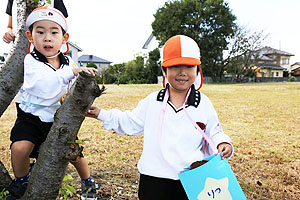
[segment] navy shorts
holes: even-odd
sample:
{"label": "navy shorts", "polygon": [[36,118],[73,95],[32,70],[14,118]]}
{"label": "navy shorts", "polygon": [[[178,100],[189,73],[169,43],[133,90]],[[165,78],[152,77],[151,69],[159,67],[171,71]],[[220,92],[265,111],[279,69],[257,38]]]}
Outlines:
{"label": "navy shorts", "polygon": [[175,180],[155,177],[142,174],[140,176],[139,188],[138,195],[140,200],[188,200],[188,198],[186,194],[180,181],[181,180]]}
{"label": "navy shorts", "polygon": [[[42,122],[39,117],[33,115],[29,113],[25,113],[22,109],[19,108],[19,104],[17,102],[17,118],[13,128],[12,127],[10,139],[12,143],[12,144],[17,141],[21,141],[24,140],[32,142],[35,145],[33,150],[30,155],[31,158],[37,158],[39,153],[39,149],[41,145],[46,139],[49,132],[53,123],[54,122]],[[82,153],[79,157],[83,157]]]}

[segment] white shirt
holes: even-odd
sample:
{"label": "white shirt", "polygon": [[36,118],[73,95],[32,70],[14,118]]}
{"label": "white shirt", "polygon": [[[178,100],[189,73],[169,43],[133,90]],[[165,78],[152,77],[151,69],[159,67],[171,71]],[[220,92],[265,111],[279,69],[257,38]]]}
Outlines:
{"label": "white shirt", "polygon": [[[139,173],[157,177],[166,178],[175,180],[179,180],[178,173],[189,166],[194,162],[205,158],[203,150],[203,142],[202,135],[196,130],[191,122],[186,115],[183,109],[176,110],[169,101],[167,105],[163,123],[161,141],[161,145],[159,145],[159,139],[158,132],[160,116],[165,90],[164,89],[159,92],[155,92],[151,94],[144,99],[140,101],[137,107],[131,111],[122,112],[116,108],[109,111],[102,109],[98,116],[99,120],[103,121],[103,125],[105,129],[109,130],[113,129],[120,134],[136,135],[144,133],[143,151],[138,164]],[[203,123],[206,127],[204,131],[212,140],[217,145],[223,142],[230,143],[230,139],[223,131],[221,127],[216,113],[208,97],[197,91],[193,87],[188,103],[187,111],[194,121]]]}
{"label": "white shirt", "polygon": [[34,51],[33,53],[25,56],[24,65],[24,82],[21,91],[21,101],[20,107],[24,112],[32,114],[39,117],[43,122],[54,122],[54,115],[56,111],[60,106],[59,99],[67,92],[69,85],[69,80],[75,79],[72,69],[77,67],[69,56],[59,55],[61,57],[61,61],[64,60],[60,68],[56,70],[53,66],[46,62],[46,58],[38,52]]}

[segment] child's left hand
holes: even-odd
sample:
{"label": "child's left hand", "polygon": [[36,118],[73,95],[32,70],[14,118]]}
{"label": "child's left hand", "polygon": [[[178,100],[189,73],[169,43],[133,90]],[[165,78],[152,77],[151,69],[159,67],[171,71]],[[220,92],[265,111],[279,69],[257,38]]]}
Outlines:
{"label": "child's left hand", "polygon": [[229,143],[223,142],[222,144],[221,142],[218,146],[218,153],[222,152],[221,155],[222,159],[227,158],[232,154],[232,147]]}

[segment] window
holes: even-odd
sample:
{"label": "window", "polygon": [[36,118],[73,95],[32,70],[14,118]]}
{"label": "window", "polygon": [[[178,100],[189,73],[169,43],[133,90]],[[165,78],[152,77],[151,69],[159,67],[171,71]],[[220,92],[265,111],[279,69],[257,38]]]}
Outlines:
{"label": "window", "polygon": [[279,75],[279,72],[276,72],[276,77],[280,76]]}
{"label": "window", "polygon": [[289,64],[289,58],[281,58],[281,64],[285,65]]}

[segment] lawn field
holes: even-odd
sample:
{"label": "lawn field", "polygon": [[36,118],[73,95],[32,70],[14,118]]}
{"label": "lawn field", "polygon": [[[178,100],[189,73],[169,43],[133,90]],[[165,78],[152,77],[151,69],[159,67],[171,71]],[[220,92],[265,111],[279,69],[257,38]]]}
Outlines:
{"label": "lawn field", "polygon": [[[229,162],[248,200],[300,200],[300,83],[285,83],[220,84],[204,84],[201,92],[205,94],[210,98],[218,114],[224,132],[229,135],[235,148],[235,152]],[[89,140],[83,144],[84,154],[88,161],[93,178],[102,184],[99,194],[101,199],[124,199],[133,200],[137,199],[137,195],[139,176],[136,165],[142,150],[143,136],[131,136],[119,135],[111,131],[104,130],[101,122],[88,117],[83,123],[79,133],[79,138]],[[161,85],[106,85],[107,90],[102,96],[96,99],[94,104],[105,109],[118,108],[123,111],[135,108],[138,102],[152,92],[161,89]],[[0,148],[1,160],[12,175],[12,169],[10,163],[9,136],[16,117],[15,106],[13,102],[0,119]],[[67,173],[72,175],[75,182],[70,184],[79,189],[79,178],[73,166],[69,165]],[[80,199],[76,196],[67,199]]]}

